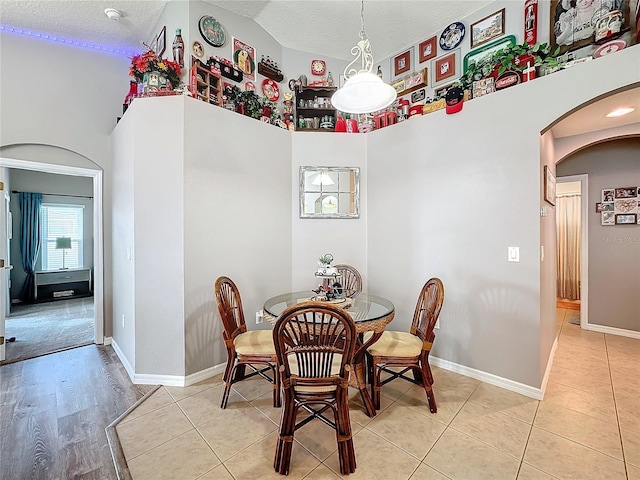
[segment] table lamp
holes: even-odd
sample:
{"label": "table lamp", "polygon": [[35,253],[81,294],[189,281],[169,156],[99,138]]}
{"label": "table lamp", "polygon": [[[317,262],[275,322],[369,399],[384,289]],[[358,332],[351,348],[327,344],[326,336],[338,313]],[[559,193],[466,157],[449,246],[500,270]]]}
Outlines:
{"label": "table lamp", "polygon": [[61,269],[67,269],[65,265],[65,257],[66,249],[70,249],[71,247],[71,238],[69,237],[59,237],[57,238],[56,239],[56,249],[62,249],[63,251],[63,265]]}

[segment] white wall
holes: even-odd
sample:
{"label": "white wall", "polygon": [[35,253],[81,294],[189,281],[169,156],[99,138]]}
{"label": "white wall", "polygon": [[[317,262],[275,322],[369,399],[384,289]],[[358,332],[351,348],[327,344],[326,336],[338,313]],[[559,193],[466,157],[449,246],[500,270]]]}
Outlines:
{"label": "white wall", "polygon": [[250,329],[271,329],[270,323],[255,326],[255,312],[261,309],[266,299],[291,289],[292,236],[291,213],[293,207],[289,189],[295,181],[291,174],[292,153],[290,132],[220,108],[214,108],[198,100],[185,99],[184,156],[184,290],[186,361],[186,373],[191,374],[226,361],[226,352],[222,338],[222,330],[214,295],[214,284],[217,277],[227,275],[237,284],[241,295],[247,324]]}
{"label": "white wall", "polygon": [[[326,253],[331,253],[334,258],[334,264],[344,263],[352,265],[358,269],[363,276],[366,288],[367,282],[367,167],[367,135],[340,133],[324,133],[294,132],[292,136],[291,191],[291,219],[293,240],[291,288],[295,291],[317,288],[318,281],[314,274],[317,269],[317,259]],[[360,217],[345,219],[320,219],[300,218],[299,195],[299,166],[360,167]]]}

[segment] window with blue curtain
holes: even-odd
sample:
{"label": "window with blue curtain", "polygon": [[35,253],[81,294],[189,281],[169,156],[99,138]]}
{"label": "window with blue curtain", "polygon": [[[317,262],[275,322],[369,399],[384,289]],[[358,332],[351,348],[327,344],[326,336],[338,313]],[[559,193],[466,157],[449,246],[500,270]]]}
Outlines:
{"label": "window with blue curtain", "polygon": [[[44,204],[42,206],[42,220],[41,224],[42,232],[42,270],[55,270],[63,267],[63,254],[64,256],[64,268],[83,268],[83,224],[84,206],[67,204]],[[56,239],[61,237],[69,237],[71,241],[71,249],[56,249]]]}

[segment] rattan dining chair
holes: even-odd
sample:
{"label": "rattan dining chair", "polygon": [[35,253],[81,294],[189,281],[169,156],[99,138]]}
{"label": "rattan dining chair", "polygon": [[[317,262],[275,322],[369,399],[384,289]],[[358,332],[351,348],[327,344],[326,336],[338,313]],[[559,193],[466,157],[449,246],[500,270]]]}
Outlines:
{"label": "rattan dining chair", "polygon": [[334,267],[340,275],[339,282],[342,286],[344,295],[347,297],[354,298],[362,292],[362,283],[363,285],[362,277],[358,270],[353,266],[346,264],[339,264]]}
{"label": "rattan dining chair", "polygon": [[[355,471],[356,465],[348,405],[349,362],[353,356],[356,344],[356,331],[354,322],[345,311],[332,305],[315,302],[302,302],[289,307],[279,316],[273,331],[273,335],[284,397],[274,465],[275,470],[281,474],[288,475],[295,431],[316,417],[335,429],[341,474],[349,474]],[[310,415],[296,424],[297,411],[303,407]],[[321,414],[328,409],[333,410],[333,421]]]}
{"label": "rattan dining chair", "polygon": [[[223,377],[224,385],[220,405],[222,409],[226,408],[231,387],[235,383],[244,379],[259,375],[273,384],[273,407],[281,407],[279,377],[277,370],[275,349],[271,330],[264,330],[248,331],[246,327],[241,298],[238,288],[232,280],[225,276],[220,276],[215,283],[215,293],[218,309],[223,326],[223,337],[227,352],[227,364]],[[247,375],[246,370],[247,366],[254,371]],[[271,370],[271,377],[266,374]],[[255,365],[262,365],[256,369]]]}
{"label": "rattan dining chair", "polygon": [[[431,413],[437,413],[437,405],[432,386],[434,382],[428,359],[435,337],[434,328],[439,316],[444,298],[444,286],[439,278],[430,278],[423,287],[420,293],[414,314],[410,332],[385,331],[377,341],[367,349],[368,374],[372,395],[372,399],[376,409],[380,409],[380,392],[383,385],[397,378],[405,379],[424,388]],[[381,382],[381,372],[389,373],[389,377]],[[413,378],[405,375],[410,369],[413,374]],[[401,367],[400,371],[391,370],[392,367]]]}

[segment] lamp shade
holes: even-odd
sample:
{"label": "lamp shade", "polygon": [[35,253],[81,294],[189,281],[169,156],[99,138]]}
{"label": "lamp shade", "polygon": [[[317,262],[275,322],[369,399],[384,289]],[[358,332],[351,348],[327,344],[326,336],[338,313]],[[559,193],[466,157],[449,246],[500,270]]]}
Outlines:
{"label": "lamp shade", "polygon": [[56,249],[71,249],[71,238],[69,237],[60,237],[56,238]]}
{"label": "lamp shade", "polygon": [[384,83],[380,77],[373,73],[364,71],[358,73],[347,80],[344,86],[335,92],[331,100],[332,105],[338,110],[347,113],[352,113],[357,114],[374,112],[388,107],[396,99],[397,94],[394,88],[390,85]]}

